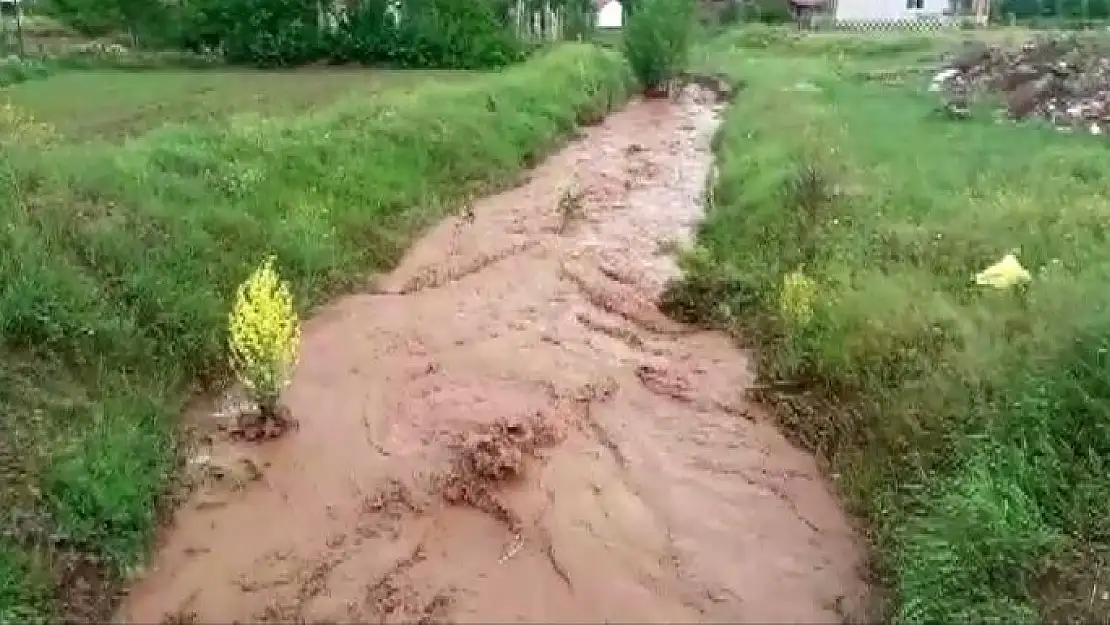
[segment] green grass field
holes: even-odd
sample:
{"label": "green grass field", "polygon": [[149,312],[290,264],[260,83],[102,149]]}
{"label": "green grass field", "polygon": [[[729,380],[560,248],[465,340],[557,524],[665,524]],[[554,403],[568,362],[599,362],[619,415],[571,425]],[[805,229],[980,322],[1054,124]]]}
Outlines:
{"label": "green grass field", "polygon": [[124,142],[43,143],[21,125],[0,151],[0,462],[0,623],[105,621],[120,581],[148,550],[176,472],[178,421],[184,401],[200,382],[220,381],[227,375],[226,324],[233,289],[268,255],[277,255],[279,271],[291,284],[302,312],[336,292],[365,284],[372,274],[391,267],[417,232],[448,214],[464,196],[513,182],[521,169],[627,96],[631,79],[620,58],[589,45],[566,45],[502,72],[451,79],[426,75],[344,74],[73,74],[28,83],[17,90],[20,105],[76,136],[121,136],[156,124],[153,113],[136,113],[157,102],[197,98],[157,118],[177,122],[195,104],[206,112],[254,110],[261,113],[164,127]]}
{"label": "green grass field", "polygon": [[[764,28],[724,35],[702,49],[697,64],[747,81],[718,138],[720,175],[709,216],[699,232],[700,249],[685,259],[688,277],[684,296],[697,313],[758,340],[766,378],[804,388],[773,395],[780,420],[795,438],[827,459],[849,504],[869,520],[877,550],[877,571],[891,590],[885,610],[895,622],[1104,622],[1110,612],[1100,581],[1108,578],[1110,478],[1110,247],[1110,206],[1106,199],[1110,145],[1095,137],[1067,135],[1033,124],[998,123],[986,112],[964,123],[934,113],[939,101],[909,72],[900,84],[886,85],[865,79],[872,70],[927,67],[952,39],[825,37],[795,39]],[[972,275],[1013,251],[1035,277],[1024,292],[997,292],[973,285]],[[781,306],[784,278],[799,271],[815,285],[811,317],[788,315]]]}
{"label": "green grass field", "polygon": [[408,92],[427,82],[452,83],[467,79],[470,75],[464,72],[430,71],[392,71],[361,69],[316,68],[293,71],[269,72],[242,70],[158,70],[130,71],[116,70],[70,71],[16,85],[0,92],[0,101],[7,101],[42,122],[51,124],[63,136],[78,140],[98,138],[111,139],[140,135],[169,123],[201,122],[246,112],[257,113],[267,116],[290,116],[325,107],[347,98],[365,98],[384,92]]}

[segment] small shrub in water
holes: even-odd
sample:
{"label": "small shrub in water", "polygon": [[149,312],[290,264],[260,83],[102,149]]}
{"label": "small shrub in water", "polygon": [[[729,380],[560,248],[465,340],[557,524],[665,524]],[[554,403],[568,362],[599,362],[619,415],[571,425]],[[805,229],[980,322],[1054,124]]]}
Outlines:
{"label": "small shrub in water", "polygon": [[635,75],[645,89],[652,90],[664,85],[682,69],[686,61],[694,16],[694,5],[692,0],[644,0],[637,4],[636,11],[628,17],[624,30],[623,51]]}
{"label": "small shrub in water", "polygon": [[258,404],[264,416],[275,413],[282,388],[289,382],[297,357],[299,345],[299,324],[288,285],[280,280],[271,258],[264,262],[238,289],[229,321],[229,343],[232,365],[240,381]]}

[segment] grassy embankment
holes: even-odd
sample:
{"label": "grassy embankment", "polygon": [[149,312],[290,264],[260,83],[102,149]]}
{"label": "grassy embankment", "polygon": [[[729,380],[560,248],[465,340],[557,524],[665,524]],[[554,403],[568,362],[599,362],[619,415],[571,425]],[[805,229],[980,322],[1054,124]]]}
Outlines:
{"label": "grassy embankment", "polygon": [[174,475],[176,418],[192,381],[221,379],[225,373],[225,324],[230,292],[266,254],[276,253],[282,274],[292,281],[298,301],[306,307],[337,291],[364,284],[368,275],[391,266],[417,231],[446,215],[464,194],[503,184],[570,133],[581,120],[593,120],[626,96],[630,79],[623,61],[592,46],[570,45],[545,53],[521,66],[453,85],[426,85],[412,92],[342,103],[321,112],[285,120],[246,116],[201,125],[168,127],[122,144],[37,145],[42,133],[24,132],[22,143],[0,150],[0,246],[0,329],[3,333],[0,387],[0,507],[5,513],[0,535],[0,623],[44,619],[65,611],[77,575],[115,577],[144,555],[157,524],[159,504]]}
{"label": "grassy embankment", "polygon": [[[880,573],[891,590],[886,614],[901,622],[1008,622],[1058,618],[1105,620],[1110,610],[1099,579],[1107,579],[1110,491],[1110,204],[1107,200],[1109,146],[1098,137],[1066,135],[1034,124],[997,123],[986,110],[970,121],[955,122],[933,113],[939,101],[911,76],[899,87],[861,79],[872,70],[907,67],[936,52],[936,42],[922,38],[814,38],[791,42],[765,31],[729,34],[709,44],[701,64],[741,77],[748,85],[730,111],[718,141],[720,176],[699,238],[701,249],[687,258],[688,294],[703,303],[699,314],[733,326],[760,343],[765,378],[783,383],[775,403],[786,430],[827,459],[848,502],[871,521]],[[1035,277],[1024,293],[993,292],[972,284],[971,275],[1016,250]],[[798,269],[817,283],[813,318],[806,324],[779,312],[784,277]]]}

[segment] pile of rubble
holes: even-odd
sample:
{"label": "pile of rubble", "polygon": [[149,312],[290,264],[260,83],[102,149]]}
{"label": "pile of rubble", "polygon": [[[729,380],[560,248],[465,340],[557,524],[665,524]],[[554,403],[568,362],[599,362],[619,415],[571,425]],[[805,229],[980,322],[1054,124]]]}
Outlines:
{"label": "pile of rubble", "polygon": [[1014,119],[1042,118],[1064,131],[1082,130],[1095,134],[1110,132],[1110,42],[1072,36],[1064,38],[1044,38],[1028,42],[1016,51],[971,44],[934,77],[931,90],[943,93],[945,109],[952,115],[961,117],[969,115],[970,104],[977,99],[1003,98],[1005,114]]}

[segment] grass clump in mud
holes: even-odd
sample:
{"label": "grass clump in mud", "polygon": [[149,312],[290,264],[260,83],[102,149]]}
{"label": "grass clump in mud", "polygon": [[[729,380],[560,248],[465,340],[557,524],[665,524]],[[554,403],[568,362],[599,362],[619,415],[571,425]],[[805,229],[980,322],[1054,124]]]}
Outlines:
{"label": "grass clump in mud", "polygon": [[153,537],[161,502],[175,472],[177,416],[193,384],[227,378],[227,321],[236,287],[264,257],[272,254],[301,311],[332,293],[364,285],[372,274],[390,267],[419,230],[449,213],[460,199],[513,180],[522,167],[572,134],[581,118],[623,100],[631,80],[619,57],[591,46],[571,45],[554,49],[520,66],[457,84],[423,86],[412,92],[341,103],[327,110],[296,118],[238,117],[205,125],[168,127],[122,145],[20,146],[0,152],[0,236],[5,253],[0,263],[0,325],[4,355],[0,364],[0,558],[0,620],[46,620],[92,614],[92,620],[106,619],[113,598],[98,585],[73,581],[72,571],[115,581],[139,560]]}
{"label": "grass clump in mud", "polygon": [[[1108,579],[1110,470],[1110,255],[1104,167],[1110,148],[1103,140],[981,118],[955,122],[934,114],[936,99],[923,91],[849,80],[838,70],[871,57],[842,55],[835,64],[800,45],[740,48],[732,36],[708,48],[704,61],[743,78],[749,86],[729,112],[717,143],[719,175],[708,216],[699,231],[698,248],[684,260],[689,281],[669,295],[673,306],[741,331],[761,344],[763,368],[782,422],[797,440],[826,458],[849,502],[871,521],[880,572],[891,591],[885,614],[897,622],[1032,622],[1046,620],[1106,620],[1110,607],[1099,580]],[[1010,253],[1031,273],[1031,282],[1015,290],[976,285],[973,276]]]}
{"label": "grass clump in mud", "polygon": [[505,483],[521,478],[524,474],[528,457],[535,457],[541,449],[554,446],[563,435],[539,413],[526,418],[498,419],[483,431],[468,432],[453,444],[454,456],[452,466],[441,479],[440,489],[446,502],[457,505],[467,505],[493,516],[515,534],[521,531],[521,520],[500,498],[496,490]]}

